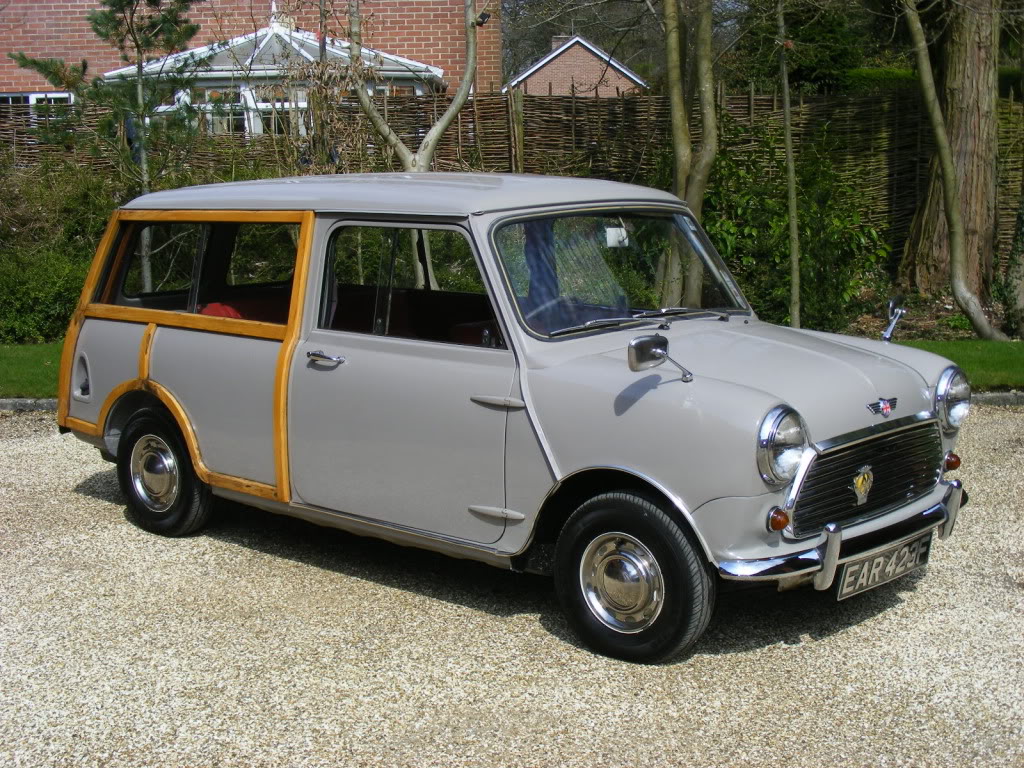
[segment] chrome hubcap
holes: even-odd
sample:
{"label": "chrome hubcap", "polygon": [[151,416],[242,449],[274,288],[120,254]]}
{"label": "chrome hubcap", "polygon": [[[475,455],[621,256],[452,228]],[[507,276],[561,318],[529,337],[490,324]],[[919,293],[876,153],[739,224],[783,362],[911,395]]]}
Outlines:
{"label": "chrome hubcap", "polygon": [[164,440],[154,435],[146,435],[137,441],[132,451],[130,464],[132,484],[138,499],[153,512],[166,512],[174,503],[178,494],[179,482],[178,470],[173,452]]}
{"label": "chrome hubcap", "polygon": [[615,532],[603,534],[590,542],[583,554],[580,565],[580,585],[587,604],[597,619],[615,631],[628,634],[643,631],[656,620],[664,604],[664,584],[661,570],[654,556],[639,540],[625,533]]}

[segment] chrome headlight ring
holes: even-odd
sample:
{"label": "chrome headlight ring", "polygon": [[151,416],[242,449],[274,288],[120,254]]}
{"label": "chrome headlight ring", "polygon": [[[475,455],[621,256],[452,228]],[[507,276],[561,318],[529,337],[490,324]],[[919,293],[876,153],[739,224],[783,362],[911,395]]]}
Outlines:
{"label": "chrome headlight ring", "polygon": [[808,445],[808,438],[801,418],[795,410],[788,406],[776,406],[764,417],[758,430],[757,451],[757,464],[759,472],[764,482],[773,486],[781,486],[790,482],[796,477],[804,451]]}
{"label": "chrome headlight ring", "polygon": [[971,392],[970,384],[962,370],[956,366],[951,366],[942,372],[938,380],[935,391],[935,410],[943,430],[946,435],[956,434],[970,410]]}

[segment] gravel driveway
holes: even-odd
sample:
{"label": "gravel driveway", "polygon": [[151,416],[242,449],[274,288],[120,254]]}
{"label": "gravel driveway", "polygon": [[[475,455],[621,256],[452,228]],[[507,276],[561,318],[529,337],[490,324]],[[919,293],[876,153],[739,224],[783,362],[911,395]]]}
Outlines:
{"label": "gravel driveway", "polygon": [[548,581],[367,540],[241,507],[224,506],[211,529],[193,538],[169,540],[146,534],[126,522],[113,468],[72,436],[58,436],[50,414],[0,415],[0,766],[314,766],[370,765],[637,766],[670,765],[915,766],[1024,765],[1024,409],[978,406],[961,439],[962,477],[972,497],[951,540],[936,543],[927,576],[913,575],[839,605],[816,592],[737,594],[721,598],[710,628],[689,658],[666,666],[638,666],[595,656],[574,643],[559,612]]}

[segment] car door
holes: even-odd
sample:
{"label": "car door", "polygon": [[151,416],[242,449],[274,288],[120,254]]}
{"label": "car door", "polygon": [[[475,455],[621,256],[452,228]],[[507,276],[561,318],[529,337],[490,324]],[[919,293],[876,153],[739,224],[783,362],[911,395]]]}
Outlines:
{"label": "car door", "polygon": [[337,224],[327,239],[317,318],[298,346],[293,361],[288,418],[291,474],[294,497],[299,503],[476,543],[495,543],[504,531],[504,443],[506,411],[499,402],[510,394],[516,365],[513,353],[507,349],[467,234],[455,227],[417,228],[390,223],[356,222]]}

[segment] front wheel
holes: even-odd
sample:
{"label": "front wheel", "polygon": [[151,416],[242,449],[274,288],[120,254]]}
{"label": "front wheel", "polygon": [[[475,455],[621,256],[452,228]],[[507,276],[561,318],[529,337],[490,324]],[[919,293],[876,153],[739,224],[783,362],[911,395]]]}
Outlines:
{"label": "front wheel", "polygon": [[182,536],[195,532],[206,524],[212,507],[211,489],[195,475],[188,451],[176,425],[165,415],[157,411],[144,411],[133,418],[124,431],[119,445],[117,462],[119,483],[128,503],[127,513],[130,520],[144,530],[167,536]]}
{"label": "front wheel", "polygon": [[715,601],[715,583],[703,559],[684,531],[660,506],[644,496],[626,491],[598,495],[579,507],[566,524],[558,540],[555,561],[555,585],[561,604],[571,625],[589,647],[607,655],[631,661],[654,662],[664,660],[691,648],[707,627]]}

